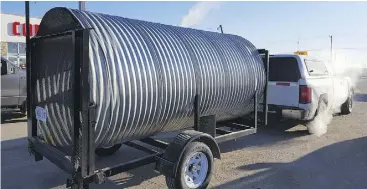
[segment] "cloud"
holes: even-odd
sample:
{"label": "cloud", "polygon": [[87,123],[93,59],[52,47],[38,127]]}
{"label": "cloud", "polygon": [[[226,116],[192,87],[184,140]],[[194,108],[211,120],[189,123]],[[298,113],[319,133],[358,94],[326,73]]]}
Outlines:
{"label": "cloud", "polygon": [[198,2],[192,7],[190,9],[187,15],[184,16],[181,21],[180,26],[183,27],[190,27],[198,25],[208,14],[211,10],[218,9],[220,6],[221,2]]}

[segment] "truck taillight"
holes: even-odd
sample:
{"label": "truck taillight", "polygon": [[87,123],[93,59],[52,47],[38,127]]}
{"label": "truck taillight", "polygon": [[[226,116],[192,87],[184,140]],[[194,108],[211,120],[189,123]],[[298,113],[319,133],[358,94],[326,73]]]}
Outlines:
{"label": "truck taillight", "polygon": [[312,98],[312,94],[311,94],[312,92],[310,87],[303,85],[301,85],[300,88],[300,90],[299,103],[304,104],[312,103],[311,102]]}

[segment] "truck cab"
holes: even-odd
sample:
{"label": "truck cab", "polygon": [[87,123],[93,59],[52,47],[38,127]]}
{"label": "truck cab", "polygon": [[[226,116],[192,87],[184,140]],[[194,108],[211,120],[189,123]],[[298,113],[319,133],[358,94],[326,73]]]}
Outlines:
{"label": "truck cab", "polygon": [[333,112],[339,112],[347,114],[352,111],[352,88],[348,78],[336,76],[333,72],[333,70],[324,60],[302,55],[284,54],[282,55],[272,55],[269,59],[269,71],[268,94],[268,98],[269,110],[275,111],[279,116],[293,118],[303,120],[312,120],[321,109],[329,108]]}
{"label": "truck cab", "polygon": [[6,59],[1,56],[1,107],[2,111],[5,109],[18,109],[18,107],[23,114],[27,113],[26,112],[26,71]]}

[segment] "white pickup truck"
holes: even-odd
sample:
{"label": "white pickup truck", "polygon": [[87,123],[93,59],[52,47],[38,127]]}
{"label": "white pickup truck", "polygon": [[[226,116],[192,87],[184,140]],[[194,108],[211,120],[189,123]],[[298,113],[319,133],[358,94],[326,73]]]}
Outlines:
{"label": "white pickup truck", "polygon": [[320,112],[326,110],[330,110],[334,113],[350,114],[352,110],[353,103],[352,99],[353,89],[349,78],[336,76],[333,71],[332,67],[328,66],[325,61],[301,55],[285,54],[287,55],[271,55],[269,63],[268,101],[270,111],[275,111],[279,116],[298,119],[301,120],[311,120]]}

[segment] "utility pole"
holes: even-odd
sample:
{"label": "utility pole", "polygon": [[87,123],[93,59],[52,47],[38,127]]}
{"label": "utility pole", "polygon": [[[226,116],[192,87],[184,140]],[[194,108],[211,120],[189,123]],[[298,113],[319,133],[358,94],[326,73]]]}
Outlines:
{"label": "utility pole", "polygon": [[218,29],[220,30],[223,35],[223,29],[222,25],[219,25]]}
{"label": "utility pole", "polygon": [[300,38],[298,36],[297,45],[297,51],[299,51]]}
{"label": "utility pole", "polygon": [[79,1],[79,10],[85,11],[85,1]]}
{"label": "utility pole", "polygon": [[330,47],[331,59],[331,63],[333,60],[333,39],[332,35],[329,35],[330,39]]}

